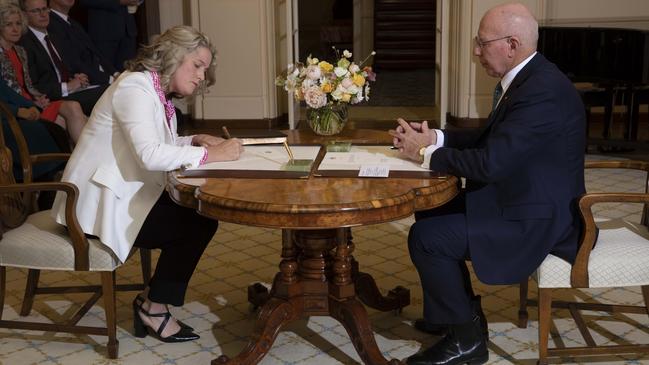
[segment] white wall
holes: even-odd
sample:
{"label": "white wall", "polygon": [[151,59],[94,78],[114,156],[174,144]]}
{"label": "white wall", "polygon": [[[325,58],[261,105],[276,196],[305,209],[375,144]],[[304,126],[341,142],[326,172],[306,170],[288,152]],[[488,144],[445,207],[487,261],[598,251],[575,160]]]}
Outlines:
{"label": "white wall", "polygon": [[191,0],[191,16],[190,23],[208,35],[218,50],[216,82],[203,97],[197,99],[195,107],[195,116],[204,119],[261,119],[275,117],[277,113],[274,88],[275,66],[275,16],[273,2],[268,0]]}

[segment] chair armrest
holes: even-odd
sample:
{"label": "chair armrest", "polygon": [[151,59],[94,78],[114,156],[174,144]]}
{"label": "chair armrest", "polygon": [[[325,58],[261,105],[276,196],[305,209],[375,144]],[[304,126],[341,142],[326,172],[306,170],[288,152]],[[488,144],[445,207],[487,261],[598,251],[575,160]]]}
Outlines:
{"label": "chair armrest", "polygon": [[68,161],[70,157],[71,153],[45,153],[41,154],[38,154],[30,155],[30,159],[32,163],[33,164],[54,161]]}
{"label": "chair armrest", "polygon": [[597,229],[592,212],[592,206],[596,204],[613,202],[620,203],[649,203],[649,194],[645,193],[589,193],[583,195],[579,200],[578,204],[584,228],[576,258],[571,270],[571,286],[585,288],[589,286],[588,270],[589,256],[595,244],[597,236]]}
{"label": "chair armrest", "polygon": [[79,193],[78,189],[75,184],[64,182],[44,182],[42,183],[12,184],[0,186],[0,194],[41,191],[62,191],[66,193],[66,201],[65,214],[68,233],[72,241],[75,258],[75,270],[80,271],[85,271],[89,270],[89,244],[85,235],[81,228],[76,215],[76,206]]}

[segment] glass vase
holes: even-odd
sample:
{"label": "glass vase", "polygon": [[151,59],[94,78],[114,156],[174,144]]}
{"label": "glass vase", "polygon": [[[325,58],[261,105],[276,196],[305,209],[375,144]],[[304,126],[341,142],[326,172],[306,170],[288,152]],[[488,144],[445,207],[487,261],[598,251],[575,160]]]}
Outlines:
{"label": "glass vase", "polygon": [[307,107],[306,115],[307,123],[314,133],[320,135],[334,135],[340,133],[347,121],[348,113],[347,108],[347,104],[343,103],[338,104],[332,104],[316,109]]}

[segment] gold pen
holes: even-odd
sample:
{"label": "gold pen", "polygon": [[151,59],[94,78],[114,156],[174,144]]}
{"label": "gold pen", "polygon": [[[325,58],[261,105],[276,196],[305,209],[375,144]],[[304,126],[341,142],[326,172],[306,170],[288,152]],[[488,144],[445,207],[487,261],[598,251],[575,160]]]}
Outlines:
{"label": "gold pen", "polygon": [[283,144],[288,154],[290,161],[293,161],[294,159],[294,157],[290,148],[287,142],[285,140]]}
{"label": "gold pen", "polygon": [[226,126],[222,126],[222,130],[224,134],[224,138],[227,139],[231,139],[231,136]]}

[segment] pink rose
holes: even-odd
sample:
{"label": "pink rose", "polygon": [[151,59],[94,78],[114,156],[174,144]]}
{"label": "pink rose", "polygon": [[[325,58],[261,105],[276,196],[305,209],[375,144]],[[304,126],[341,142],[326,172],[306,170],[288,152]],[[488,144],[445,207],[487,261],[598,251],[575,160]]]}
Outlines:
{"label": "pink rose", "polygon": [[326,94],[317,86],[312,86],[305,90],[304,97],[307,105],[312,108],[319,108],[325,106],[327,102]]}

